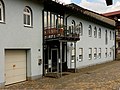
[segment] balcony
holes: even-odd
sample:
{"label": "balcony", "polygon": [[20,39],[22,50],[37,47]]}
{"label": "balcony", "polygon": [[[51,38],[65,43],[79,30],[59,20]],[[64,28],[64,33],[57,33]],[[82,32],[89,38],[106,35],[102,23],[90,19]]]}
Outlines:
{"label": "balcony", "polygon": [[80,37],[79,33],[80,34],[79,30],[74,28],[74,30],[62,28],[53,28],[55,27],[50,28],[46,27],[48,28],[44,28],[44,36],[45,40],[63,40],[72,41],[76,41],[80,40],[80,39],[79,35]]}

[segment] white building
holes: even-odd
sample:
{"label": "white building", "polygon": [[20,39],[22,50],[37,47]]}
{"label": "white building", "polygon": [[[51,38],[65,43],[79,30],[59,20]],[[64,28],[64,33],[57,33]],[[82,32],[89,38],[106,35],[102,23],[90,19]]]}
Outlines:
{"label": "white building", "polygon": [[49,75],[55,74],[60,75],[65,71],[74,70],[91,65],[102,63],[114,60],[115,33],[114,29],[115,23],[114,21],[100,15],[91,11],[81,8],[73,4],[67,5],[65,6],[56,2],[48,0],[30,0],[32,1],[26,0],[0,0],[0,38],[1,42],[0,47],[0,86],[8,85],[14,83],[31,79],[35,79],[39,78],[44,75],[44,76]]}

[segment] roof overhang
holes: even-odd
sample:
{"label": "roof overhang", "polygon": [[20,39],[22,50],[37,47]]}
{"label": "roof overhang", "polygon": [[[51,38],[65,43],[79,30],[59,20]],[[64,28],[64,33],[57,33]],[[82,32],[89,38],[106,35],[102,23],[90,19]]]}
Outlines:
{"label": "roof overhang", "polygon": [[[80,18],[82,15],[82,18],[87,18],[87,19],[92,21],[93,22],[98,23],[100,24],[108,27],[109,26],[113,28],[114,28],[116,24],[115,21],[115,20],[110,19],[102,15],[97,13],[83,8],[73,3],[71,4],[66,5],[67,8],[69,8],[69,12],[73,12],[72,13],[77,15],[77,17],[79,13]],[[99,23],[99,22],[100,22],[101,23]]]}

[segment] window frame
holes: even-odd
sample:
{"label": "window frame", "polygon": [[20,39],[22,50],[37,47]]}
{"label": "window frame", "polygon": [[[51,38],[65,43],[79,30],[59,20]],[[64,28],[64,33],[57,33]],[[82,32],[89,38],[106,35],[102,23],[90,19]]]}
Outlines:
{"label": "window frame", "polygon": [[108,33],[107,32],[109,31],[105,30],[105,45],[109,44],[108,43]]}
{"label": "window frame", "polygon": [[105,58],[107,58],[107,54],[108,50],[109,49],[105,48]]}
{"label": "window frame", "polygon": [[110,58],[112,55],[112,48],[110,48]]}
{"label": "window frame", "polygon": [[80,36],[83,36],[83,25],[81,21],[79,24],[79,26]]}
{"label": "window frame", "polygon": [[99,53],[98,51],[99,58],[100,60],[101,56],[101,48],[99,48]]}
{"label": "window frame", "polygon": [[112,38],[112,34],[110,30],[110,41]]}
{"label": "window frame", "polygon": [[95,25],[94,30],[94,38],[97,38],[97,27]]}
{"label": "window frame", "polygon": [[97,59],[97,48],[94,48],[94,59]]}
{"label": "window frame", "polygon": [[89,60],[92,60],[92,48],[89,48]]}
{"label": "window frame", "polygon": [[100,39],[101,37],[101,28],[99,28],[98,33]]}
{"label": "window frame", "polygon": [[[79,62],[82,62],[83,60],[83,48],[79,48],[80,53],[79,54]],[[81,58],[80,59],[80,57],[81,57]]]}
{"label": "window frame", "polygon": [[76,31],[74,30],[75,28],[76,23],[75,20],[72,20],[71,25],[71,32],[74,33]]}
{"label": "window frame", "polygon": [[113,30],[113,42],[115,38],[115,32]]}
{"label": "window frame", "polygon": [[33,25],[33,18],[32,9],[30,7],[26,6],[25,6],[24,10],[23,15],[24,26],[27,27],[32,27]]}
{"label": "window frame", "polygon": [[5,21],[5,6],[3,0],[0,0],[0,11],[1,9],[0,17],[1,15],[0,23],[4,23]]}
{"label": "window frame", "polygon": [[88,33],[89,37],[92,37],[92,26],[90,24],[89,27]]}

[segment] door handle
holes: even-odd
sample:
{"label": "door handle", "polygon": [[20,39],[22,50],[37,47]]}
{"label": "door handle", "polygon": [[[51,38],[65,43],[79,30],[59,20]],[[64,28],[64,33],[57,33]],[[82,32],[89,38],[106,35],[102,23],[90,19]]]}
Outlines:
{"label": "door handle", "polygon": [[15,65],[13,65],[13,68],[17,66]]}

